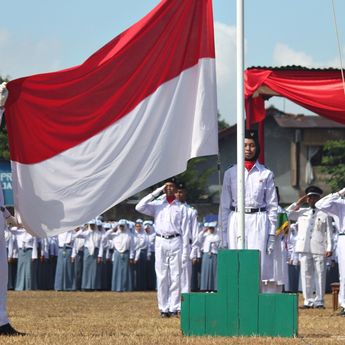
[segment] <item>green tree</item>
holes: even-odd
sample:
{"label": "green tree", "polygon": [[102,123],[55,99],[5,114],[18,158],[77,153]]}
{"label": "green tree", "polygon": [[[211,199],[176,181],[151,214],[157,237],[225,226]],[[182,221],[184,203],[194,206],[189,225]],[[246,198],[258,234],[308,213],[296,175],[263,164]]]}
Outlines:
{"label": "green tree", "polygon": [[218,130],[221,130],[229,127],[229,124],[223,119],[221,119],[221,115],[218,111],[217,115],[218,119]]}
{"label": "green tree", "polygon": [[189,161],[187,166],[187,170],[176,177],[178,181],[182,181],[186,186],[187,192],[187,199],[189,203],[194,203],[198,201],[207,201],[213,196],[206,193],[208,181],[209,176],[216,171],[216,168],[204,168],[207,158],[194,158]]}
{"label": "green tree", "polygon": [[331,188],[332,192],[339,190],[345,186],[345,140],[330,140],[325,143],[323,150],[322,162],[322,166],[321,171],[327,174],[328,177],[326,181]]}

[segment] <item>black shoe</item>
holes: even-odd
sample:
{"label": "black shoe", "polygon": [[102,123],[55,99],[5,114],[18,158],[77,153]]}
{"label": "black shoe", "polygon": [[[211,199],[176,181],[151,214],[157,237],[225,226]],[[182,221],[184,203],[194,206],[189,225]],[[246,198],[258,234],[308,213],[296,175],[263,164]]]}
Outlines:
{"label": "black shoe", "polygon": [[0,327],[0,336],[4,335],[5,336],[22,336],[26,334],[17,331],[8,323]]}
{"label": "black shoe", "polygon": [[300,306],[299,309],[312,309],[313,307],[314,306],[304,305],[302,306]]}
{"label": "black shoe", "polygon": [[335,315],[340,316],[345,316],[345,309],[344,308],[340,308],[342,309]]}
{"label": "black shoe", "polygon": [[170,316],[175,317],[179,317],[180,315],[180,311],[173,311],[175,312],[170,312]]}
{"label": "black shoe", "polygon": [[168,312],[161,312],[160,314],[162,318],[169,318],[170,317],[170,313]]}
{"label": "black shoe", "polygon": [[317,309],[325,309],[324,305],[318,305],[314,307]]}

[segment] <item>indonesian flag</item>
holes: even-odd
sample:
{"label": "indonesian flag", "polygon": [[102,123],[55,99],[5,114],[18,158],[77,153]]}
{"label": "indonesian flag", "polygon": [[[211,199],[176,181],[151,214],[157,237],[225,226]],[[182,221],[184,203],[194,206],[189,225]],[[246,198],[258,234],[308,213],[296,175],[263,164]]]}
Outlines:
{"label": "indonesian flag", "polygon": [[188,160],[194,157],[218,154],[214,36],[211,0],[164,0],[144,18],[104,46],[79,66],[57,72],[35,75],[14,80],[8,83],[9,97],[6,104],[6,121],[9,134],[15,205],[27,230],[38,236],[51,236],[75,228],[136,193],[166,178],[185,171]]}

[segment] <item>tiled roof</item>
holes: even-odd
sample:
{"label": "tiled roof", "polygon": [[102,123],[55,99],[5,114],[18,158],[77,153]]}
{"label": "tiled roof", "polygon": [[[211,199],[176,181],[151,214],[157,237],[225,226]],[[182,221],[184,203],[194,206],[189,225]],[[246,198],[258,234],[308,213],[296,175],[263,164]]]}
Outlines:
{"label": "tiled roof", "polygon": [[276,71],[283,70],[294,70],[299,71],[297,70],[310,71],[318,71],[322,72],[323,71],[327,72],[332,71],[339,71],[340,73],[340,69],[331,67],[323,68],[310,68],[303,66],[291,65],[287,65],[289,66],[282,66],[278,67],[270,66],[252,66],[247,68],[248,70],[253,69],[278,70]]}
{"label": "tiled roof", "polygon": [[285,128],[344,128],[345,130],[345,125],[328,119],[324,117],[319,116],[307,115],[273,115],[273,117],[279,126]]}

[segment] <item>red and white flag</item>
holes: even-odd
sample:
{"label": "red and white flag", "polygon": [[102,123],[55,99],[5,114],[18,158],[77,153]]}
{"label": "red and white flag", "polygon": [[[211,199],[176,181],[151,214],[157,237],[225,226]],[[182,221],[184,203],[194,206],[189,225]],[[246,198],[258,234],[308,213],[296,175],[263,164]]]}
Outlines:
{"label": "red and white flag", "polygon": [[53,235],[69,230],[87,221],[134,194],[166,178],[184,171],[190,157],[218,154],[215,60],[212,8],[211,0],[164,0],[144,18],[108,43],[79,66],[61,71],[20,78],[8,83],[9,97],[6,104],[6,121],[9,134],[15,205],[27,229],[38,236]]}

